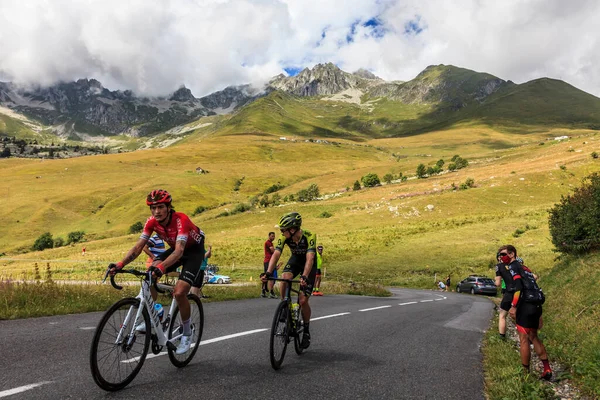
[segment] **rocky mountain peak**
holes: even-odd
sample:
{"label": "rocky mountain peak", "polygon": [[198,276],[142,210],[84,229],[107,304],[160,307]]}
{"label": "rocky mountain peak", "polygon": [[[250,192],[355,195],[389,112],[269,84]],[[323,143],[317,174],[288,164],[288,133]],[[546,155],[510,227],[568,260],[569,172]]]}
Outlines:
{"label": "rocky mountain peak", "polygon": [[196,99],[193,95],[190,89],[186,88],[185,86],[181,86],[178,90],[173,93],[169,98],[170,99],[168,100],[181,102],[192,101],[196,100]]}
{"label": "rocky mountain peak", "polygon": [[378,80],[382,79],[380,78],[371,72],[363,68],[360,68],[360,69],[354,72],[353,75],[365,79],[374,80]]}

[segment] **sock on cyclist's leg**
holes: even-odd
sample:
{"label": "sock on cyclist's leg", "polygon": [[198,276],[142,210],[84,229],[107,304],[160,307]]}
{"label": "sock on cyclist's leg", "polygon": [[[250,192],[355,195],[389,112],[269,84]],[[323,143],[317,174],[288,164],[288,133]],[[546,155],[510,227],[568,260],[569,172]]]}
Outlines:
{"label": "sock on cyclist's leg", "polygon": [[182,322],[183,326],[183,335],[186,336],[191,336],[192,333],[191,328],[191,318]]}
{"label": "sock on cyclist's leg", "polygon": [[309,322],[304,322],[303,325],[304,329],[304,333],[309,333]]}

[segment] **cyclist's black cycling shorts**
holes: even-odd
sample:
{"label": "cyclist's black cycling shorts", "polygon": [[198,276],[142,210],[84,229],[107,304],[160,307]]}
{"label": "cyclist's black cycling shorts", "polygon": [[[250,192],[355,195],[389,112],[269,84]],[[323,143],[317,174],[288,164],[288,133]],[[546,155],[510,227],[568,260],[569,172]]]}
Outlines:
{"label": "cyclist's black cycling shorts", "polygon": [[542,306],[521,301],[518,305],[516,312],[516,320],[517,328],[522,327],[522,328],[537,329],[539,328],[539,321],[542,314]]}
{"label": "cyclist's black cycling shorts", "polygon": [[[173,272],[180,266],[182,267],[179,277],[180,279],[194,287],[202,287],[203,274],[201,274],[201,265],[204,259],[204,250],[200,247],[196,247],[198,248],[186,249],[181,258],[173,265],[167,268],[166,273]],[[173,248],[169,248],[155,259],[156,260],[164,261],[174,250]]]}
{"label": "cyclist's black cycling shorts", "polygon": [[[293,278],[303,273],[306,261],[306,257],[292,255],[286,264],[283,270],[283,273],[290,272],[293,274]],[[307,275],[308,280],[307,285],[304,289],[304,293],[307,295],[310,295],[314,286],[315,278],[317,269],[316,260],[316,256],[312,268],[308,276]]]}

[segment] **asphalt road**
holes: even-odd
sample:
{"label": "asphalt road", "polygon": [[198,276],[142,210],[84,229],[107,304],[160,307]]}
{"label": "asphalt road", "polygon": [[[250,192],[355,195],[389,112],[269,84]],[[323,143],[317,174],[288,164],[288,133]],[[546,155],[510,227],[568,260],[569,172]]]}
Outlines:
{"label": "asphalt road", "polygon": [[300,399],[484,399],[481,348],[482,333],[488,328],[493,310],[493,303],[485,297],[439,292],[393,288],[394,297],[384,298],[337,295],[312,298],[311,347],[301,356],[296,356],[291,343],[281,370],[274,372],[269,363],[269,332],[277,301],[263,298],[204,304],[205,318],[204,343],[188,367],[176,369],[165,354],[149,358],[134,381],[122,391],[108,394],[94,384],[89,368],[89,350],[95,327],[103,313],[92,313],[0,322],[0,398],[21,399],[126,399],[133,398],[192,399],[269,399],[273,398]]}

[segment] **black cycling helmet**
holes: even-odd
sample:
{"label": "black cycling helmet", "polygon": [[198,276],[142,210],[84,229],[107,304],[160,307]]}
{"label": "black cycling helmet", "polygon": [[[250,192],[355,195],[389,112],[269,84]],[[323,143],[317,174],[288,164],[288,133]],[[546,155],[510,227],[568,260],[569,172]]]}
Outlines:
{"label": "black cycling helmet", "polygon": [[286,214],[281,217],[277,226],[281,229],[300,228],[302,223],[302,218],[300,214],[296,212],[292,212]]}

